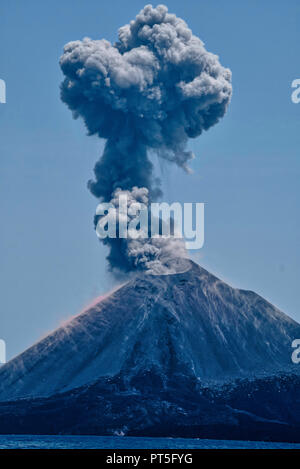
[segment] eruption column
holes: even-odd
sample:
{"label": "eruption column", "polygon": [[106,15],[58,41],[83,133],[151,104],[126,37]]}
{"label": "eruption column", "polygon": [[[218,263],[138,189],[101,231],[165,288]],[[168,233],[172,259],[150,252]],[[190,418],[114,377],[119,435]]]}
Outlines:
{"label": "eruption column", "polygon": [[[206,50],[202,41],[192,33],[183,20],[168,12],[167,6],[161,5],[155,8],[147,4],[131,23],[120,28],[117,42],[112,44],[104,39],[99,40],[85,39],[68,43],[60,60],[60,64],[65,77],[61,87],[61,97],[73,113],[74,118],[82,117],[90,136],[95,134],[106,140],[104,152],[94,168],[95,179],[88,183],[89,190],[101,201],[108,202],[115,198],[116,191],[130,191],[131,197],[137,196],[146,189],[147,204],[162,194],[153,173],[152,163],[147,156],[152,149],[159,157],[174,163],[186,170],[193,154],[186,149],[188,139],[196,137],[219,121],[224,115],[230,101],[232,91],[230,70],[221,66],[218,57]],[[108,257],[111,268],[121,271],[129,271],[139,269],[158,272],[168,264],[171,258],[180,255],[185,249],[178,250],[178,240],[170,239],[169,243],[155,239],[129,240],[105,238],[105,242],[111,248]]]}

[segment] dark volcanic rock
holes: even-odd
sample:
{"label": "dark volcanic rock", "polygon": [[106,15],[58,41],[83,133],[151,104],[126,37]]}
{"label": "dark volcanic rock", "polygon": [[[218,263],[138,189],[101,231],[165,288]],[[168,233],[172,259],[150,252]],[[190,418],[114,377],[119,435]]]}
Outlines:
{"label": "dark volcanic rock", "polygon": [[284,375],[252,380],[244,379],[218,387],[204,387],[196,380],[178,376],[173,380],[164,383],[158,372],[153,370],[144,376],[136,376],[132,382],[122,375],[112,378],[102,378],[93,384],[47,398],[25,399],[0,404],[0,433],[5,434],[83,434],[147,436],[188,437],[223,439],[237,439],[300,442],[300,377],[296,375]]}

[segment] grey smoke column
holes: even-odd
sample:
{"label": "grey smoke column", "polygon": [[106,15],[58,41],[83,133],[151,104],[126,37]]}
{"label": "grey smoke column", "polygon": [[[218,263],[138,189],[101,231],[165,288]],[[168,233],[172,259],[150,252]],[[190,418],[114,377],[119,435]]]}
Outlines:
{"label": "grey smoke column", "polygon": [[[90,135],[96,134],[106,140],[105,150],[95,167],[95,180],[89,182],[90,191],[102,201],[110,201],[116,189],[131,190],[134,186],[148,189],[150,202],[161,193],[152,172],[152,165],[148,158],[148,150],[153,150],[161,157],[186,169],[188,162],[193,156],[186,148],[188,139],[196,137],[219,121],[224,115],[230,100],[232,91],[230,70],[221,66],[217,56],[206,51],[201,40],[194,36],[183,20],[170,13],[165,5],[154,8],[148,4],[131,23],[119,29],[118,40],[114,45],[104,39],[94,40],[88,38],[66,44],[60,64],[65,77],[61,87],[61,98],[72,111],[75,118],[82,117]],[[128,260],[126,243],[122,240],[108,240],[112,251],[108,257],[112,266],[126,271],[137,268],[138,264]]]}

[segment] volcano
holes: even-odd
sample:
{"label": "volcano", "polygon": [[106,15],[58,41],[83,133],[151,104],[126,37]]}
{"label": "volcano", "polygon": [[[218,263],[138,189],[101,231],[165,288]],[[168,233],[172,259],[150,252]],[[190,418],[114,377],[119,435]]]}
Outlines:
{"label": "volcano", "polygon": [[178,273],[159,275],[141,274],[130,280],[36,344],[0,368],[0,401],[6,401],[29,397],[47,397],[91,384],[103,377],[113,378],[121,374],[128,381],[152,370],[164,381],[172,378],[198,380],[202,383],[212,384],[228,382],[238,378],[245,378],[269,376],[297,368],[291,361],[291,342],[300,336],[300,325],[254,292],[233,288],[190,260]]}

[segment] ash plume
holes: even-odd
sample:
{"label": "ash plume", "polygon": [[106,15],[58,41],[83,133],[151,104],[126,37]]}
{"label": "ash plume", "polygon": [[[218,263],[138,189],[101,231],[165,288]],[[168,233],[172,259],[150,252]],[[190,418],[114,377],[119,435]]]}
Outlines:
{"label": "ash plume", "polygon": [[[88,38],[68,43],[60,60],[60,65],[65,77],[61,87],[61,99],[72,110],[74,118],[83,118],[89,135],[96,135],[106,140],[104,151],[94,169],[95,179],[87,184],[90,190],[100,201],[108,202],[112,200],[116,190],[130,191],[134,188],[147,189],[148,203],[161,196],[160,184],[154,176],[149,154],[152,150],[160,157],[188,170],[188,163],[194,156],[187,148],[188,138],[195,138],[218,122],[224,115],[230,101],[232,91],[230,70],[221,66],[218,57],[206,50],[202,41],[192,33],[183,20],[168,12],[167,6],[161,5],[155,8],[147,4],[133,21],[119,29],[118,40],[114,45],[105,39],[93,40]],[[156,249],[149,249],[154,240],[140,240],[138,259],[134,256],[127,242],[119,239],[106,239],[111,249],[108,258],[111,268],[128,271],[140,268],[148,270],[147,258],[159,264],[163,258],[171,256],[172,248],[164,243]],[[146,262],[138,262],[141,257]]]}
{"label": "ash plume", "polygon": [[[169,224],[171,232],[173,236],[153,238],[150,237],[151,225],[151,214],[147,213],[148,221],[146,232],[141,230],[137,238],[129,237],[125,239],[116,238],[116,239],[107,238],[103,239],[104,244],[109,244],[111,249],[108,258],[110,265],[114,268],[120,270],[120,252],[123,256],[123,263],[127,262],[127,270],[141,270],[151,274],[158,274],[173,273],[180,269],[184,269],[185,265],[184,260],[187,256],[184,242],[182,238],[174,235],[174,229],[172,217]],[[128,228],[130,224],[135,218],[137,212],[133,208],[135,204],[140,204],[146,208],[149,206],[149,192],[147,188],[143,188],[133,187],[131,191],[118,189],[114,193],[111,201],[113,208],[109,209],[103,219],[104,224],[107,219],[114,220],[116,226],[120,226],[120,216]],[[127,211],[120,214],[119,208],[121,197],[126,195]],[[159,223],[164,221],[158,216]],[[122,265],[124,271],[126,266]]]}

